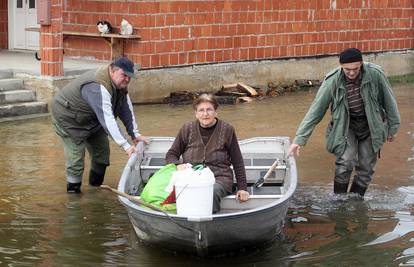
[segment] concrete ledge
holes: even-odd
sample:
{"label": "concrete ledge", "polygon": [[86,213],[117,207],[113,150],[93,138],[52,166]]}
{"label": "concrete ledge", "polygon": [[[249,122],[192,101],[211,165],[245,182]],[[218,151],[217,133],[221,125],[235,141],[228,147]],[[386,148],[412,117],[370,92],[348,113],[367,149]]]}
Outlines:
{"label": "concrete ledge", "polygon": [[48,117],[52,114],[49,113],[36,113],[38,114],[34,114],[18,116],[10,117],[0,118],[0,123],[9,122],[11,122],[23,120],[31,120],[39,118]]}
{"label": "concrete ledge", "polygon": [[0,79],[5,79],[12,78],[13,76],[13,71],[11,70],[0,70]]}
{"label": "concrete ledge", "polygon": [[8,91],[0,92],[0,104],[9,104],[7,103],[13,104],[11,103],[25,102],[34,101],[35,99],[35,95],[34,91],[28,90],[12,90]]}
{"label": "concrete ledge", "polygon": [[[337,56],[319,58],[289,59],[255,61],[205,65],[200,65],[178,68],[170,68],[151,70],[145,70],[139,71],[138,78],[132,81],[129,90],[130,95],[134,103],[158,103],[172,91],[185,90],[197,92],[198,91],[210,91],[217,90],[224,84],[239,82],[243,82],[249,85],[261,87],[266,86],[270,81],[275,84],[282,83],[290,83],[297,79],[317,79],[322,80],[329,71],[339,65]],[[389,76],[414,73],[414,50],[406,51],[364,55],[364,60],[380,65]]]}
{"label": "concrete ledge", "polygon": [[12,90],[16,90],[23,89],[24,87],[23,81],[21,79],[9,78],[5,78],[0,80],[0,92]]}
{"label": "concrete ledge", "polygon": [[40,102],[20,102],[22,103],[17,103],[5,105],[0,105],[0,118],[11,117],[27,115],[30,115],[40,113],[47,113],[48,111],[48,107],[46,103]]}

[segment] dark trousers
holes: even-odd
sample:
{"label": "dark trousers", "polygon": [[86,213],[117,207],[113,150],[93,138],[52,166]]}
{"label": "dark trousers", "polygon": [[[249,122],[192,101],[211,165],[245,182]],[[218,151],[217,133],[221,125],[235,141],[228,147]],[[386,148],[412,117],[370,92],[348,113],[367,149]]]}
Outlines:
{"label": "dark trousers", "polygon": [[216,212],[220,211],[221,203],[221,199],[229,194],[225,188],[224,187],[224,186],[219,183],[215,183],[214,185],[213,194],[213,213],[218,213]]}
{"label": "dark trousers", "polygon": [[335,181],[342,184],[348,184],[353,170],[355,166],[356,175],[353,182],[360,186],[360,187],[367,188],[371,181],[374,173],[377,160],[377,153],[373,151],[371,139],[368,124],[366,120],[355,120],[351,119],[347,139],[347,143],[345,151],[342,156],[338,157],[335,163],[336,167],[335,172]]}
{"label": "dark trousers", "polygon": [[85,150],[88,150],[91,161],[91,169],[100,172],[98,173],[104,172],[104,168],[109,165],[110,151],[108,136],[103,129],[91,135],[89,138],[82,142],[78,142],[71,138],[68,133],[55,122],[53,122],[56,132],[61,138],[63,143],[65,160],[67,182],[72,183],[78,183],[82,182],[82,177],[84,169]]}

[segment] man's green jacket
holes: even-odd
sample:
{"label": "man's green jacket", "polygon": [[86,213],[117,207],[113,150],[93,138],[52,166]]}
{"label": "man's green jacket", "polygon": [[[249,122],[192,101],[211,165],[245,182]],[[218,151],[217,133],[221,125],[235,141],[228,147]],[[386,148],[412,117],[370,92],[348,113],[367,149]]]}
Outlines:
{"label": "man's green jacket", "polygon": [[[303,146],[306,144],[316,125],[321,121],[330,106],[331,111],[331,120],[326,132],[326,146],[328,151],[336,155],[337,157],[342,155],[346,146],[350,119],[345,84],[345,75],[340,67],[328,73],[317,93],[315,98],[303,120],[299,126],[293,143]],[[388,136],[392,136],[397,133],[400,123],[400,117],[395,97],[388,80],[380,67],[374,64],[364,62],[361,71],[362,78],[360,88],[360,93],[364,103],[365,112],[370,130],[372,145],[374,152],[378,152],[381,147],[386,141]]]}

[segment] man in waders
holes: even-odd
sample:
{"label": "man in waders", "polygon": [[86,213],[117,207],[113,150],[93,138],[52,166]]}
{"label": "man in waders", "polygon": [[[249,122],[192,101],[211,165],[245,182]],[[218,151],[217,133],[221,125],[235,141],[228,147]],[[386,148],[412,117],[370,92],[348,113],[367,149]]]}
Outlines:
{"label": "man in waders", "polygon": [[363,62],[360,50],[353,48],[349,48],[342,51],[339,57],[340,66],[332,71],[327,75],[318,91],[314,100],[298,129],[294,140],[289,150],[289,155],[299,155],[300,148],[306,144],[314,128],[323,118],[329,107],[331,111],[331,119],[326,132],[326,144],[327,150],[336,155],[334,185],[334,194],[347,193],[352,172],[354,167],[356,173],[349,191],[363,197],[372,178],[381,146],[387,141],[393,141],[400,125],[400,117],[396,101],[388,80],[380,67],[371,63]]}
{"label": "man in waders", "polygon": [[85,147],[88,151],[91,159],[89,178],[89,184],[93,186],[100,186],[103,182],[106,168],[109,164],[109,156],[110,152],[108,134],[130,157],[136,150],[135,146],[128,143],[121,131],[116,121],[117,116],[122,122],[135,145],[141,141],[147,142],[147,139],[139,134],[133,110],[133,106],[128,94],[128,88],[131,78],[135,78],[134,69],[134,63],[126,57],[121,57],[110,64],[85,73],[68,84],[54,96],[51,105],[53,124],[56,132],[61,138],[63,142],[66,165],[67,193],[80,193],[84,167]]}

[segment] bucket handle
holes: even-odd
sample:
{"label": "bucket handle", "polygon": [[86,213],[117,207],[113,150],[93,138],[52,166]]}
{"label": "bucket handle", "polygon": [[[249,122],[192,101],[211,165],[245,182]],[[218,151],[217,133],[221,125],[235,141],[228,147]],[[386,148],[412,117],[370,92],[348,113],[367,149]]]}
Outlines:
{"label": "bucket handle", "polygon": [[181,194],[189,185],[190,184],[186,184],[183,188],[179,193],[180,194],[176,195],[176,201],[178,199]]}

